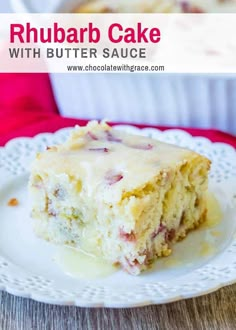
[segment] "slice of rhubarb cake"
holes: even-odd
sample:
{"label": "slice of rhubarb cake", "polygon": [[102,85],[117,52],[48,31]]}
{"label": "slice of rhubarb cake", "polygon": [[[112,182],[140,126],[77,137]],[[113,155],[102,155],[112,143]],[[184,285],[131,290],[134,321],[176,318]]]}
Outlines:
{"label": "slice of rhubarb cake", "polygon": [[51,147],[44,152],[38,154],[32,165],[31,177],[29,185],[33,203],[32,210],[32,215],[35,220],[35,229],[38,235],[48,240],[61,244],[73,245],[89,253],[101,256],[112,263],[120,264],[122,268],[132,274],[138,274],[154,261],[157,257],[170,255],[172,243],[184,237],[189,230],[194,228],[205,220],[207,211],[206,206],[206,195],[208,184],[208,173],[210,166],[210,160],[190,150],[181,148],[146,137],[130,134],[113,129],[104,122],[100,123],[93,121],[85,127],[75,127],[68,141],[61,145]]}

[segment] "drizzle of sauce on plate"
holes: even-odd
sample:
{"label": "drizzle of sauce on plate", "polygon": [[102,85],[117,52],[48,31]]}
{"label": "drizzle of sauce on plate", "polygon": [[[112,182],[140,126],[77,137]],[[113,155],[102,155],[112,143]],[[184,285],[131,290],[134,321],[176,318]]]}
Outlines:
{"label": "drizzle of sauce on plate", "polygon": [[[220,222],[221,221],[223,216],[220,205],[213,193],[209,192],[207,194],[207,217],[206,221],[202,224],[201,228],[206,229],[211,229],[209,232],[212,237],[216,239],[222,235],[222,233],[218,230],[214,229]],[[200,251],[199,253],[200,257],[205,257],[213,255],[216,252],[217,248],[216,243],[211,242],[207,241],[203,241],[200,247]]]}
{"label": "drizzle of sauce on plate", "polygon": [[66,246],[59,248],[59,252],[56,257],[56,261],[63,271],[65,273],[75,278],[79,278],[88,280],[92,280],[106,277],[112,274],[117,271],[117,268],[101,258],[72,247]]}
{"label": "drizzle of sauce on plate", "polygon": [[209,256],[213,255],[216,251],[216,249],[214,245],[206,241],[201,244],[200,252],[200,256],[203,257]]}
{"label": "drizzle of sauce on plate", "polygon": [[215,226],[219,224],[222,219],[223,216],[219,202],[218,202],[213,193],[208,192],[207,197],[207,219],[203,224],[201,227],[202,228],[210,228]]}
{"label": "drizzle of sauce on plate", "polygon": [[212,230],[210,233],[212,236],[217,238],[218,237],[222,236],[222,232],[216,230]]}
{"label": "drizzle of sauce on plate", "polygon": [[163,263],[166,268],[170,268],[174,267],[173,268],[181,265],[182,264],[180,258],[179,260],[176,258],[171,257],[167,257],[166,260],[165,259]]}

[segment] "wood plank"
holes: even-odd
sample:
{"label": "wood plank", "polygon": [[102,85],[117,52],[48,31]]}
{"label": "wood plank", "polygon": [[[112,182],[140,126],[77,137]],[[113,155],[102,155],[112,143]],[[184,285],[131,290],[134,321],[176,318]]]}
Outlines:
{"label": "wood plank", "polygon": [[177,302],[163,305],[129,309],[117,309],[97,308],[93,309],[63,306],[56,306],[35,302],[29,299],[20,298],[3,292],[0,293],[0,330],[28,330],[32,329],[47,330],[102,329],[120,329],[124,330],[163,329],[177,330],[181,329],[196,330],[226,330],[236,329],[236,285],[232,285],[216,292],[202,297]]}

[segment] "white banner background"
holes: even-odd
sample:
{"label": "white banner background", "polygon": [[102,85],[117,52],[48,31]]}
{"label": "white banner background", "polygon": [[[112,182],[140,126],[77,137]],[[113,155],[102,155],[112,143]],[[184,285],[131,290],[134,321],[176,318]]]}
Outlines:
{"label": "white banner background", "polygon": [[[0,72],[68,72],[68,66],[80,66],[84,65],[99,66],[111,65],[116,66],[125,65],[146,66],[165,66],[165,73],[236,73],[236,14],[80,14],[0,14]],[[78,28],[87,27],[90,22],[101,30],[101,39],[99,43],[61,43],[10,43],[10,24],[19,23],[25,25],[28,21],[32,27],[41,28],[53,27],[53,23],[57,22],[59,26],[67,29],[71,27]],[[157,43],[112,43],[108,38],[107,33],[109,26],[113,23],[119,23],[125,28],[133,28],[137,30],[137,22],[140,22],[143,28],[159,28],[161,32],[161,41]],[[64,50],[64,58],[47,58],[47,48],[97,48],[97,58],[75,58],[72,51],[68,59]],[[116,47],[119,54],[121,48],[145,48],[147,56],[145,59],[119,58],[106,58],[102,57],[104,48],[109,48],[109,53]],[[41,58],[26,57],[20,58],[11,58],[9,54],[9,48],[19,48],[23,49],[25,55],[25,48],[40,48]],[[85,71],[70,71],[76,73]]]}

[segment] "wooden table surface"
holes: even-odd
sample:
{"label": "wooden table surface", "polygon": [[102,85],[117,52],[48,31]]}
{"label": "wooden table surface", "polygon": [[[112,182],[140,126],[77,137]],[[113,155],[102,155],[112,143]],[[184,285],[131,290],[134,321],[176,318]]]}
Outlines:
{"label": "wooden table surface", "polygon": [[236,285],[232,285],[211,294],[197,298],[164,305],[146,307],[130,309],[111,309],[99,308],[93,309],[73,307],[56,306],[35,302],[31,300],[17,297],[11,295],[3,292],[0,293],[0,329],[3,330],[7,329],[12,330],[18,329],[27,330],[34,329],[45,330],[55,330],[99,329],[106,330],[115,329],[128,330],[132,329],[136,330],[143,329],[169,329],[173,330],[177,329],[198,330],[205,329],[209,330],[214,329],[219,330],[232,329],[236,329]]}

